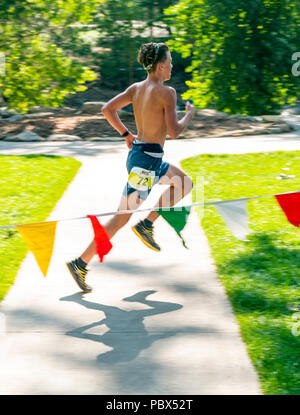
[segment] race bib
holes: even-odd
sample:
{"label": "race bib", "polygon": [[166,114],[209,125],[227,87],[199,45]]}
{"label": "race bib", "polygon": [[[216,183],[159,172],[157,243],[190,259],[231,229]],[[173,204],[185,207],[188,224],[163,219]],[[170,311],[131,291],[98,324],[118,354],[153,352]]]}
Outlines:
{"label": "race bib", "polygon": [[138,167],[133,167],[130,173],[129,172],[128,182],[131,187],[137,190],[143,191],[147,191],[148,190],[153,186],[155,178],[155,171],[153,171]]}

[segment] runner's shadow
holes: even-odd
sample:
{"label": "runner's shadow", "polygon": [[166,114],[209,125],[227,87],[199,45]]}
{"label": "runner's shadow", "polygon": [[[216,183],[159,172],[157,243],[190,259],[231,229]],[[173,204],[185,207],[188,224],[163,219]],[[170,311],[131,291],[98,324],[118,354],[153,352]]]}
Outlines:
{"label": "runner's shadow", "polygon": [[[157,340],[175,335],[176,331],[168,331],[152,334],[148,333],[143,322],[144,318],[181,309],[182,305],[174,303],[148,300],[145,298],[156,291],[141,291],[130,297],[124,298],[124,301],[141,303],[151,307],[151,309],[126,311],[114,306],[109,306],[85,300],[82,293],[77,293],[73,295],[60,298],[61,301],[73,301],[84,306],[89,309],[98,310],[104,312],[106,318],[70,331],[65,334],[79,338],[88,339],[93,341],[100,342],[112,348],[112,350],[102,354],[98,355],[97,360],[99,363],[111,365],[122,362],[132,361],[139,355],[141,351],[151,346],[151,344]],[[110,330],[103,334],[91,334],[86,332],[87,330],[104,324]]]}

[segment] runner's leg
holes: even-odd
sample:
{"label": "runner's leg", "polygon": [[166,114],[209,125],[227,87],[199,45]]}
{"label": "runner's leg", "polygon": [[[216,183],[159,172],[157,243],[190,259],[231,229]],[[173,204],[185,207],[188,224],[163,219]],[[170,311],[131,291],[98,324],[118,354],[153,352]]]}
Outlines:
{"label": "runner's leg", "polygon": [[[154,208],[166,206],[173,206],[186,196],[193,188],[193,182],[182,170],[171,164],[166,174],[158,181],[158,185],[159,184],[171,186],[163,192]],[[154,222],[160,215],[155,211],[151,211],[147,217],[148,221]]]}
{"label": "runner's leg", "polygon": [[[192,180],[183,172],[175,166],[170,165],[166,174],[157,182],[160,184],[169,185],[169,188],[163,193],[155,206],[157,208],[165,206],[173,206],[191,191],[193,186]],[[161,251],[160,247],[155,240],[153,233],[154,231],[153,222],[158,218],[159,214],[155,211],[151,211],[147,218],[137,223],[137,224],[131,228],[146,246],[156,251]]]}

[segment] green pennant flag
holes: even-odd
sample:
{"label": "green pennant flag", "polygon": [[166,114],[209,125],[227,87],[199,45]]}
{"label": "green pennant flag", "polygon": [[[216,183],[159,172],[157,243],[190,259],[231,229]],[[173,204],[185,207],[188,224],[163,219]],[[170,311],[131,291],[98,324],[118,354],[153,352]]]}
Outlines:
{"label": "green pennant flag", "polygon": [[186,245],[184,240],[181,235],[181,232],[184,228],[187,222],[191,209],[191,207],[181,207],[180,210],[177,208],[172,207],[170,210],[159,209],[157,212],[171,225],[181,239],[184,247],[188,249]]}

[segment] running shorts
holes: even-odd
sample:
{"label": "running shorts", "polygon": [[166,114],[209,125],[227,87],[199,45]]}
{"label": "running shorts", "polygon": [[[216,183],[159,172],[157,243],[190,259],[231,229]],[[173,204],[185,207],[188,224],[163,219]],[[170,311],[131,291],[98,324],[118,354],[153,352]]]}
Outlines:
{"label": "running shorts", "polygon": [[157,143],[144,143],[138,140],[135,140],[131,149],[128,154],[126,165],[129,176],[128,175],[128,180],[123,191],[123,195],[127,196],[135,191],[138,191],[138,197],[143,200],[146,200],[152,188],[158,181],[161,177],[165,175],[169,167],[169,163],[162,161],[164,153],[162,146]]}

